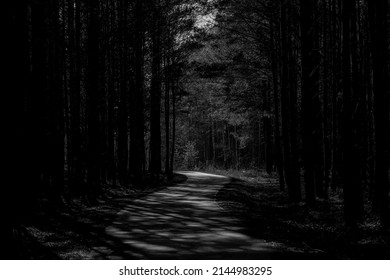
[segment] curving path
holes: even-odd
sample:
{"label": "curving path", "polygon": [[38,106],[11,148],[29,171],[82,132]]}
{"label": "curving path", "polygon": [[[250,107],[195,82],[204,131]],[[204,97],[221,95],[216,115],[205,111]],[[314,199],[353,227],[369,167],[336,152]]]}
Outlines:
{"label": "curving path", "polygon": [[270,259],[283,258],[283,250],[273,243],[268,243],[263,240],[255,239],[245,234],[245,229],[238,220],[228,215],[215,201],[215,195],[222,185],[231,181],[227,177],[197,172],[178,172],[188,177],[187,182],[170,187],[134,201],[119,213],[117,219],[113,221],[112,225],[106,228],[106,233],[113,240],[121,244],[121,255],[112,254],[108,258],[117,259],[124,258],[147,259]]}

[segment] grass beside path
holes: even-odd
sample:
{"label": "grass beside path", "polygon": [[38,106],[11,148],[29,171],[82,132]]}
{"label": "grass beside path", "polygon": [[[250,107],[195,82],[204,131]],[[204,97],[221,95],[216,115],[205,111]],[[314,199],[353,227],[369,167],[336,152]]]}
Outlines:
{"label": "grass beside path", "polygon": [[221,206],[232,215],[240,217],[246,225],[249,234],[258,238],[281,243],[296,248],[301,248],[303,253],[317,251],[322,258],[327,259],[390,259],[390,233],[381,230],[379,220],[373,215],[367,215],[357,229],[348,229],[344,226],[342,191],[332,192],[328,201],[318,200],[316,206],[309,208],[303,202],[298,204],[290,202],[286,192],[280,191],[277,177],[262,171],[233,171],[207,170],[209,172],[232,177],[233,181],[222,188],[219,192],[216,199]]}

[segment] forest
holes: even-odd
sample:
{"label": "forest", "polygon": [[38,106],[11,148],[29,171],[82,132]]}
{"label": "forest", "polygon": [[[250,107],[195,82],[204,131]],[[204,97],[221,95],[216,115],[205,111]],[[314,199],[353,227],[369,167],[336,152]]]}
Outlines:
{"label": "forest", "polygon": [[89,206],[98,205],[109,189],[124,189],[138,192],[172,183],[177,171],[201,171],[225,174],[259,172],[276,180],[279,193],[287,196],[289,205],[301,205],[310,211],[324,205],[329,208],[336,197],[342,201],[343,229],[348,232],[358,231],[370,221],[376,231],[389,236],[390,220],[390,102],[389,93],[390,31],[389,2],[385,0],[61,0],[18,0],[5,3],[4,57],[3,116],[4,162],[6,167],[1,190],[2,219],[1,242],[10,250],[3,250],[4,258],[20,258],[14,247],[25,237],[22,228],[33,220],[34,213],[45,203],[61,210],[75,198]]}

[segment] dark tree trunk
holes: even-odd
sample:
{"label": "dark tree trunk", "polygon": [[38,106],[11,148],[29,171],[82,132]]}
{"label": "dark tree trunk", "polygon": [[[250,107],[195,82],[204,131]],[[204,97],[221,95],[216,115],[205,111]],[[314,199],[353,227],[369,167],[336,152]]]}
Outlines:
{"label": "dark tree trunk", "polygon": [[283,190],[285,189],[285,185],[283,163],[283,155],[281,139],[280,132],[280,112],[279,83],[280,83],[279,78],[278,59],[275,40],[275,31],[274,17],[277,15],[271,14],[270,19],[270,40],[271,62],[272,69],[273,87],[274,114],[275,121],[274,122],[275,137],[276,161],[277,168],[279,179],[280,189]]}
{"label": "dark tree trunk", "polygon": [[332,50],[332,68],[337,70],[333,72],[332,83],[332,145],[331,143],[332,148],[331,186],[332,190],[336,190],[340,184],[341,176],[341,157],[342,159],[340,141],[341,119],[340,111],[341,103],[339,94],[341,90],[342,72],[341,58],[342,48],[342,39],[341,35],[342,31],[341,14],[342,12],[341,1],[331,1],[332,5],[332,28],[331,45],[335,46]]}
{"label": "dark tree trunk", "polygon": [[144,130],[144,96],[143,98],[144,90],[144,53],[143,49],[144,43],[144,11],[142,0],[136,0],[135,7],[135,28],[134,45],[135,79],[134,90],[131,102],[130,101],[131,117],[130,148],[130,171],[133,176],[134,182],[137,183],[141,182],[143,172],[145,167],[145,153]]}
{"label": "dark tree trunk", "polygon": [[328,44],[330,35],[329,32],[329,16],[328,12],[329,8],[328,4],[328,0],[322,0],[323,31],[322,29],[323,35],[323,67],[322,79],[323,87],[323,118],[324,132],[323,136],[324,150],[324,197],[328,200],[328,192],[330,181],[331,156],[330,137],[330,121],[329,106],[330,108],[329,95],[330,90],[329,87],[329,81],[328,77],[330,73],[329,68],[330,61],[329,56],[329,49]]}
{"label": "dark tree trunk", "polygon": [[352,90],[352,79],[351,75],[352,71],[351,64],[351,27],[354,22],[352,22],[352,11],[356,4],[355,0],[346,0],[343,4],[343,58],[342,62],[343,66],[343,101],[342,124],[342,135],[343,159],[343,169],[342,176],[344,192],[344,202],[345,218],[347,226],[356,226],[356,223],[361,219],[362,211],[362,205],[359,199],[361,191],[359,160],[358,151],[356,151],[356,136],[354,133],[355,119],[353,108],[353,94],[355,94]]}
{"label": "dark tree trunk", "polygon": [[268,174],[272,174],[273,164],[273,154],[272,133],[272,128],[270,114],[270,103],[268,93],[267,94],[265,98],[265,111],[267,115],[264,118],[263,116],[264,135],[266,147],[265,146],[266,154],[266,170]]}
{"label": "dark tree trunk", "polygon": [[316,1],[306,0],[301,0],[301,45],[302,67],[302,121],[303,161],[305,172],[305,190],[306,202],[309,204],[315,204],[316,191],[319,198],[324,196],[322,169],[323,167],[323,156],[322,143],[323,139],[322,132],[323,132],[321,118],[321,106],[319,90],[319,55],[317,50],[316,41],[315,15]]}
{"label": "dark tree trunk", "polygon": [[129,73],[128,69],[129,65],[128,60],[128,50],[129,46],[128,39],[129,34],[127,26],[128,24],[128,16],[127,18],[128,9],[127,0],[121,0],[121,10],[119,20],[121,33],[120,62],[120,93],[118,110],[118,169],[119,181],[121,185],[127,185],[128,181],[128,165],[129,161],[128,156],[128,119],[129,115],[128,111],[129,101]]}
{"label": "dark tree trunk", "polygon": [[4,125],[3,129],[6,133],[2,136],[5,148],[2,156],[4,167],[4,182],[12,182],[11,186],[3,183],[0,193],[0,207],[2,224],[0,232],[0,244],[1,248],[0,259],[13,259],[18,257],[14,247],[17,243],[13,232],[20,224],[24,215],[32,210],[31,206],[34,202],[39,189],[40,175],[36,160],[39,155],[35,146],[37,135],[34,128],[35,112],[28,102],[33,96],[30,85],[30,61],[28,4],[27,0],[4,2],[5,19],[5,27],[3,35],[4,41],[3,45],[5,54],[2,64],[4,71],[3,77],[4,81],[3,100],[1,106],[2,117]]}
{"label": "dark tree trunk", "polygon": [[165,173],[168,177],[170,174],[170,121],[170,78],[171,80],[170,71],[170,55],[169,50],[170,49],[166,50],[165,61],[165,91],[164,102],[165,124]]}
{"label": "dark tree trunk", "polygon": [[48,43],[49,47],[48,60],[48,67],[50,71],[48,74],[48,101],[51,105],[48,114],[48,159],[48,170],[50,178],[50,195],[54,196],[54,200],[58,201],[60,196],[64,190],[64,164],[65,160],[64,149],[64,110],[62,85],[61,56],[62,53],[60,48],[62,39],[59,18],[59,0],[50,1],[49,9],[50,11],[48,20],[51,27],[50,41]]}
{"label": "dark tree trunk", "polygon": [[175,151],[176,131],[176,92],[174,79],[172,79],[172,88],[171,86],[172,94],[172,141],[171,148],[172,146],[170,162],[171,172],[171,176],[173,176],[174,161]]}
{"label": "dark tree trunk", "polygon": [[46,166],[48,156],[46,146],[46,125],[47,121],[45,104],[47,104],[47,81],[46,79],[47,75],[46,71],[47,67],[46,62],[46,44],[47,38],[45,22],[45,7],[42,1],[36,1],[31,3],[31,15],[32,47],[31,51],[32,79],[32,90],[34,93],[34,99],[31,95],[27,97],[27,103],[31,105],[30,110],[31,117],[29,121],[34,125],[29,128],[36,131],[32,135],[37,136],[32,138],[36,153],[36,162],[31,168],[36,168],[36,172],[41,179],[41,187],[43,182],[47,177]]}
{"label": "dark tree trunk", "polygon": [[389,144],[390,140],[389,135],[390,126],[389,121],[389,114],[388,61],[388,42],[387,38],[388,32],[388,25],[387,21],[388,11],[388,0],[378,0],[370,2],[370,13],[372,36],[373,77],[374,103],[375,133],[375,176],[374,199],[374,207],[379,211],[381,219],[382,225],[386,227],[390,227],[389,192]]}
{"label": "dark tree trunk", "polygon": [[81,45],[81,13],[80,0],[76,0],[70,3],[68,9],[69,16],[68,21],[69,22],[68,27],[69,47],[68,56],[70,60],[69,64],[70,70],[69,78],[70,88],[70,116],[71,114],[70,125],[71,129],[70,134],[69,153],[68,151],[69,158],[68,160],[70,168],[70,177],[69,186],[72,192],[77,193],[83,191],[84,187],[84,178],[82,150],[81,112],[81,51],[80,53]]}
{"label": "dark tree trunk", "polygon": [[97,194],[97,191],[100,186],[100,155],[99,114],[99,94],[100,96],[99,79],[100,60],[99,53],[99,25],[98,21],[99,3],[93,0],[88,0],[88,7],[89,16],[88,25],[88,37],[87,41],[88,57],[87,80],[87,114],[88,136],[87,159],[87,173],[88,195],[92,195],[92,197]]}
{"label": "dark tree trunk", "polygon": [[159,174],[161,171],[161,122],[160,118],[161,112],[161,41],[161,27],[162,21],[160,20],[161,14],[160,0],[155,0],[154,6],[153,17],[152,43],[152,67],[151,90],[150,127],[150,162],[149,171],[153,174]]}
{"label": "dark tree trunk", "polygon": [[289,4],[281,0],[281,102],[282,124],[282,134],[285,178],[290,198],[292,201],[297,202],[301,200],[301,194],[300,183],[297,177],[296,171],[299,166],[294,166],[294,152],[296,141],[293,131],[293,115],[296,114],[290,110],[295,108],[293,107],[294,101],[291,100],[292,97],[291,78],[292,71],[290,71],[291,65],[291,51],[291,42],[287,18],[288,18]]}

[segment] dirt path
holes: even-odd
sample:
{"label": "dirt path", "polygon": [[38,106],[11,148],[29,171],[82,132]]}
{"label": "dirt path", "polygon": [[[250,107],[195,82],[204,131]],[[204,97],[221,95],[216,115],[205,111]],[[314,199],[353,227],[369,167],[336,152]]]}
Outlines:
{"label": "dirt path", "polygon": [[173,186],[134,201],[118,214],[118,218],[113,221],[112,225],[106,228],[106,233],[122,248],[120,255],[110,254],[109,258],[116,259],[130,258],[143,259],[279,259],[285,256],[283,250],[275,244],[256,239],[246,235],[240,221],[230,216],[222,209],[218,205],[215,200],[215,195],[222,185],[231,181],[226,177],[197,172],[179,172],[189,178],[185,183]]}

